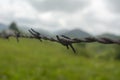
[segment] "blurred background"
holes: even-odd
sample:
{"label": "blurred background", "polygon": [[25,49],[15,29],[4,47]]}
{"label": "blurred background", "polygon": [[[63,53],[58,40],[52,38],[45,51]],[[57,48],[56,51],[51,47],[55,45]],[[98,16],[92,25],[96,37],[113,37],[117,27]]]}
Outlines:
{"label": "blurred background", "polygon": [[90,34],[95,35],[99,35],[105,33],[109,33],[117,35],[120,35],[119,29],[120,24],[119,22],[120,18],[119,11],[120,13],[120,9],[119,7],[120,1],[118,0],[3,0],[5,1],[0,1],[0,24],[1,22],[0,28],[6,28],[10,23],[15,22],[18,24],[20,29],[28,30],[26,29],[29,28],[33,28],[46,30],[50,32],[55,32],[61,30],[65,31],[66,30],[80,29]]}
{"label": "blurred background", "polygon": [[[68,50],[63,46],[57,43],[53,43],[49,41],[44,41],[41,43],[40,41],[33,39],[20,39],[19,43],[16,42],[15,38],[11,37],[8,41],[0,37],[0,80],[120,80],[120,51],[120,45],[114,44],[107,45],[98,43],[85,43],[73,44],[76,50],[78,55],[74,55],[73,50]],[[31,34],[27,31],[32,28],[46,36],[55,38],[56,35],[65,35],[72,38],[78,38],[82,39],[91,36],[99,38],[104,37],[109,38],[115,40],[120,40],[120,0],[0,0],[0,35],[5,33],[10,34],[14,31],[16,31],[26,35],[30,35]]]}

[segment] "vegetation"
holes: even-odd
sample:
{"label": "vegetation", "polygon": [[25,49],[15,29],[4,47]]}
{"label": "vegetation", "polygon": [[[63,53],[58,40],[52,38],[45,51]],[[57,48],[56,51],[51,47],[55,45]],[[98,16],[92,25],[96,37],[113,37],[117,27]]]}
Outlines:
{"label": "vegetation", "polygon": [[116,45],[105,45],[96,43],[88,44],[75,44],[74,46],[76,47],[78,55],[73,55],[75,54],[71,51],[73,50],[68,50],[64,47],[57,43],[52,43],[48,41],[43,41],[42,44],[39,40],[29,39],[21,39],[21,40],[18,44],[14,38],[11,38],[10,41],[4,40],[5,39],[0,39],[0,80],[120,80],[120,66],[119,57],[116,57],[120,55],[119,52],[120,46]]}
{"label": "vegetation", "polygon": [[19,30],[17,24],[14,22],[12,22],[9,27],[9,29],[19,32]]}

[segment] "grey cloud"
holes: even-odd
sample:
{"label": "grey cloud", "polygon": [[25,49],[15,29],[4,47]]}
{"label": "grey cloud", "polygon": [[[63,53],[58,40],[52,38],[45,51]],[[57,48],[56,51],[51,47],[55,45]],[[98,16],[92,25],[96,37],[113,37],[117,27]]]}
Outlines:
{"label": "grey cloud", "polygon": [[42,20],[41,25],[53,28],[60,27],[60,26],[59,22],[43,22]]}
{"label": "grey cloud", "polygon": [[34,24],[38,23],[38,20],[37,19],[33,20],[25,18],[16,18],[15,21],[19,22],[21,24]]}
{"label": "grey cloud", "polygon": [[100,19],[96,17],[94,12],[90,12],[84,15],[84,24],[86,24],[88,26],[92,26],[92,27],[97,24],[103,24],[104,22],[100,20]]}
{"label": "grey cloud", "polygon": [[[82,22],[86,25],[86,29],[88,26],[88,28],[92,28],[92,31],[94,31],[93,34],[97,33],[97,34],[101,33],[105,32],[103,33],[108,33],[106,32],[111,33],[120,34],[120,30],[119,32],[120,28],[120,25],[119,20],[120,22],[120,17],[118,17],[109,21],[105,20],[107,21],[100,20],[100,19],[96,17],[94,13],[89,13],[87,14],[86,14],[84,18],[84,22]],[[97,24],[101,26],[96,26]],[[102,31],[103,31],[104,32],[102,32]]]}
{"label": "grey cloud", "polygon": [[36,25],[40,25],[38,26],[44,28],[44,27],[48,27],[51,28],[49,27],[54,28],[60,27],[60,26],[59,22],[55,21],[51,22],[48,22],[41,20],[36,19],[32,20],[34,19],[22,18],[16,18],[14,21],[18,22],[19,24],[30,25],[34,25],[32,26],[36,27]]}
{"label": "grey cloud", "polygon": [[115,13],[120,13],[120,0],[107,0],[105,1],[109,10]]}
{"label": "grey cloud", "polygon": [[90,0],[41,0],[43,1],[39,0],[40,1],[36,0],[29,0],[30,2],[37,10],[42,11],[59,11],[68,12],[72,12],[82,9],[86,6],[88,5],[89,1]]}
{"label": "grey cloud", "polygon": [[112,29],[118,31],[120,30],[120,24],[119,20],[120,22],[120,18],[116,18],[118,19],[113,20],[110,22],[109,22],[108,26]]}

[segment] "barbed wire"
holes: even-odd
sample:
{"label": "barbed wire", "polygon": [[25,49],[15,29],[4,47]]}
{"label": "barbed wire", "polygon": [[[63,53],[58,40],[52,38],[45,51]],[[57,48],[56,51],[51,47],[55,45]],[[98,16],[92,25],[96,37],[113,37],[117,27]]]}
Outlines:
{"label": "barbed wire", "polygon": [[88,37],[83,39],[75,38],[71,38],[64,35],[56,35],[56,39],[54,38],[45,36],[38,32],[33,29],[29,29],[31,30],[27,30],[32,34],[28,36],[26,35],[24,35],[18,32],[15,32],[15,35],[8,35],[10,34],[6,35],[0,36],[2,38],[8,39],[8,41],[10,37],[15,37],[17,41],[18,42],[19,42],[19,38],[25,38],[34,39],[32,38],[40,40],[42,43],[42,40],[46,40],[59,43],[63,45],[64,47],[65,45],[67,49],[71,48],[75,54],[76,52],[76,51],[72,44],[77,43],[91,43],[96,42],[104,44],[116,44],[120,45],[120,40],[115,40],[103,37],[102,38]]}

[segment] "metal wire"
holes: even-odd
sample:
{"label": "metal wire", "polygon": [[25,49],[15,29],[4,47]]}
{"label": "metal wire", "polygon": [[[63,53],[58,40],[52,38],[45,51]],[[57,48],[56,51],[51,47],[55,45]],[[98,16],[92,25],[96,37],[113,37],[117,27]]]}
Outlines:
{"label": "metal wire", "polygon": [[63,45],[64,47],[65,45],[67,49],[71,48],[75,54],[76,52],[76,51],[72,44],[77,43],[91,43],[96,42],[104,44],[116,44],[120,45],[120,40],[115,40],[103,37],[103,38],[88,37],[83,39],[75,38],[71,38],[64,35],[59,35],[61,36],[57,35],[56,34],[56,39],[51,37],[52,38],[42,35],[42,34],[38,32],[33,29],[29,29],[31,30],[27,30],[32,34],[29,36],[18,33],[15,33],[15,36],[13,35],[6,35],[2,36],[2,38],[9,39],[9,37],[15,37],[16,38],[17,42],[19,42],[19,38],[27,38],[32,39],[32,38],[40,40],[42,43],[42,40],[49,40],[50,41],[59,43]]}

